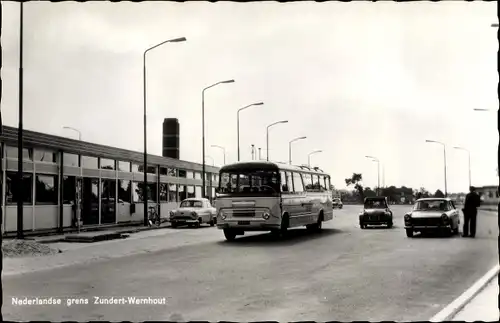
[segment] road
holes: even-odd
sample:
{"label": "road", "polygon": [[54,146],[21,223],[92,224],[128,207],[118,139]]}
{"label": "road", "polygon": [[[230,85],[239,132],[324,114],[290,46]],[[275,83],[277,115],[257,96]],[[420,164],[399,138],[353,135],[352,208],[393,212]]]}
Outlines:
{"label": "road", "polygon": [[[356,221],[360,206],[345,206],[344,210],[336,210],[334,220],[324,224],[323,233],[311,234],[302,229],[295,229],[289,238],[280,241],[267,234],[250,234],[232,243],[225,242],[221,231],[214,228],[186,229],[164,229],[164,234],[156,233],[148,238],[131,240],[127,243],[155,246],[152,251],[20,275],[3,276],[4,305],[2,314],[5,320],[42,320],[59,321],[64,320],[87,321],[91,320],[130,321],[158,320],[251,321],[265,320],[288,321],[352,321],[359,320],[380,321],[384,320],[407,321],[427,320],[464,291],[498,262],[497,240],[498,236],[497,213],[481,212],[478,217],[477,239],[432,237],[406,238],[403,228],[403,216],[408,206],[394,206],[395,226],[391,229],[360,229]],[[138,297],[165,297],[167,305],[93,305],[93,296]],[[26,306],[12,305],[12,297],[25,297],[88,298],[90,305],[36,305]],[[84,248],[117,248],[129,239]]]}

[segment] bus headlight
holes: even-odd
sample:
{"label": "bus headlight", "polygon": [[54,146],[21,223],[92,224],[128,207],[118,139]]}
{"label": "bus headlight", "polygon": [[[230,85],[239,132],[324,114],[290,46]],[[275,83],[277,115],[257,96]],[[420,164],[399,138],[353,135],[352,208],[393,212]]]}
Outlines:
{"label": "bus headlight", "polygon": [[226,216],[222,210],[218,212],[220,213],[218,214],[221,219],[224,220],[226,219]]}
{"label": "bus headlight", "polygon": [[270,214],[266,212],[264,213],[263,213],[262,217],[266,220],[268,220],[270,218]]}

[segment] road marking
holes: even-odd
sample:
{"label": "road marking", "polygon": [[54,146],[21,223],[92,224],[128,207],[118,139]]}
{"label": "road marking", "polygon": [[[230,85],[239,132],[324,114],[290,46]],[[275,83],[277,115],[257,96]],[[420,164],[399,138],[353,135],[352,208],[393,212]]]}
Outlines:
{"label": "road marking", "polygon": [[477,281],[467,290],[442,310],[431,318],[429,321],[432,322],[439,322],[451,320],[457,313],[461,310],[493,279],[498,275],[500,269],[500,265],[496,265]]}

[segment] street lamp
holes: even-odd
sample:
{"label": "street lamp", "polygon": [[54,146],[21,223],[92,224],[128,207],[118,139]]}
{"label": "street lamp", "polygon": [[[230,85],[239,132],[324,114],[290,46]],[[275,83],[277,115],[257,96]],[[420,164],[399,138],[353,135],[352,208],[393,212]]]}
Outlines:
{"label": "street lamp", "polygon": [[484,111],[482,112],[487,111],[492,111],[489,109],[475,108],[474,107],[474,111]]}
{"label": "street lamp", "polygon": [[309,168],[311,166],[310,161],[310,156],[317,153],[321,153],[323,151],[321,150],[318,150],[314,151],[308,154],[308,164]]}
{"label": "street lamp", "polygon": [[499,25],[498,23],[494,23],[490,25],[492,26],[490,27],[497,27],[498,29]]}
{"label": "street lamp", "polygon": [[207,156],[204,157],[207,158],[208,158],[212,160],[212,166],[215,166],[214,159],[212,157],[207,155]]}
{"label": "street lamp", "polygon": [[377,162],[378,179],[377,182],[377,196],[379,196],[380,184],[380,162],[378,158],[371,156],[364,156],[369,159],[370,159],[375,162]]}
{"label": "street lamp", "polygon": [[74,131],[78,133],[79,137],[79,141],[81,141],[81,136],[82,138],[81,132],[77,129],[72,127],[66,126],[64,126],[63,129],[73,130]]}
{"label": "street lamp", "polygon": [[466,151],[468,154],[468,160],[469,176],[469,187],[471,187],[471,169],[470,156],[470,152],[469,150],[462,147],[460,147],[456,146],[458,147],[453,147],[454,149]]}
{"label": "street lamp", "polygon": [[23,6],[24,0],[21,0],[20,7],[20,33],[19,56],[20,54],[19,63],[19,87],[18,128],[18,160],[17,183],[17,193],[19,197],[17,203],[17,239],[24,239],[23,224],[23,200],[21,197],[24,189],[23,186],[23,138]]}
{"label": "street lamp", "polygon": [[224,166],[226,163],[226,152],[225,147],[224,147],[217,145],[211,145],[211,147],[216,148],[222,149],[224,158],[223,161]]}
{"label": "street lamp", "polygon": [[202,90],[202,157],[203,161],[202,170],[203,181],[202,182],[203,189],[202,196],[204,199],[206,196],[206,188],[205,184],[206,180],[205,157],[205,114],[204,99],[205,91],[211,88],[220,84],[225,84],[232,83],[236,82],[232,79],[231,80],[227,80],[218,82],[206,87]]}
{"label": "street lamp", "polygon": [[292,162],[292,153],[291,144],[296,141],[305,139],[308,137],[304,136],[302,137],[298,137],[294,139],[289,142],[289,163],[291,166]]}
{"label": "street lamp", "polygon": [[278,124],[288,123],[288,120],[283,120],[281,121],[275,122],[267,126],[266,133],[266,156],[268,162],[269,160],[269,129],[273,126],[277,125]]}
{"label": "street lamp", "polygon": [[444,172],[445,190],[445,197],[447,197],[447,174],[446,157],[446,145],[443,143],[438,141],[430,140],[426,140],[427,143],[434,143],[439,144],[443,146],[444,154]]}
{"label": "street lamp", "polygon": [[239,113],[243,110],[253,106],[263,105],[265,103],[261,102],[258,102],[260,103],[254,103],[241,108],[237,110],[237,147],[238,161],[240,161],[240,143],[239,122]]}
{"label": "street lamp", "polygon": [[171,43],[187,41],[185,37],[181,37],[164,41],[160,43],[145,50],[143,54],[143,104],[144,114],[143,118],[144,134],[144,157],[143,155],[144,163],[143,167],[144,169],[144,185],[143,189],[144,211],[144,225],[147,226],[148,224],[148,207],[147,184],[147,137],[147,123],[146,88],[146,54],[150,51],[158,47],[167,43]]}

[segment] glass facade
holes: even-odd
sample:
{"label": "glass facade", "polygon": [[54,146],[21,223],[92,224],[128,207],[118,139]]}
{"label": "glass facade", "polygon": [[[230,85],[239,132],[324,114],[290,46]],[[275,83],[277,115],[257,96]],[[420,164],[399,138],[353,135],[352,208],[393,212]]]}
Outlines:
{"label": "glass facade", "polygon": [[[129,221],[137,221],[142,214],[141,205],[134,208],[127,204],[143,203],[145,194],[150,205],[158,202],[167,203],[177,203],[189,197],[202,197],[202,187],[194,185],[192,180],[198,180],[197,185],[201,185],[202,174],[200,170],[189,169],[189,164],[182,164],[185,168],[181,170],[175,167],[148,165],[148,173],[171,177],[167,180],[163,177],[161,183],[156,183],[157,177],[149,178],[153,181],[143,190],[142,176],[133,173],[142,173],[141,162],[122,160],[115,156],[101,157],[94,151],[87,149],[83,156],[77,153],[61,152],[61,148],[27,147],[23,148],[23,158],[28,165],[23,174],[22,192],[17,192],[17,179],[16,164],[11,162],[7,164],[8,169],[4,169],[5,177],[5,205],[14,206],[19,200],[27,207],[33,207],[33,211],[25,212],[25,216],[31,213],[33,217],[43,215],[32,222],[40,229],[47,223],[53,223],[53,229],[58,228],[59,214],[63,212],[64,226],[76,226],[76,209],[80,210],[82,225],[96,225]],[[5,156],[10,159],[17,159],[17,147],[5,146]],[[5,216],[12,227],[14,216],[15,207],[9,207]],[[213,173],[207,173],[207,191],[214,192],[215,188],[211,187]],[[99,170],[120,171],[111,176],[98,175],[106,173]],[[40,165],[30,167],[30,162]],[[95,173],[80,169],[95,170]],[[59,203],[64,204],[62,208],[57,207]],[[31,225],[32,220],[23,221]],[[61,164],[68,167],[60,169]]]}

